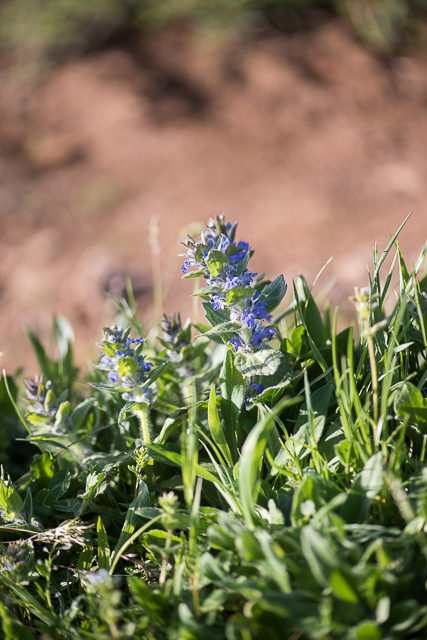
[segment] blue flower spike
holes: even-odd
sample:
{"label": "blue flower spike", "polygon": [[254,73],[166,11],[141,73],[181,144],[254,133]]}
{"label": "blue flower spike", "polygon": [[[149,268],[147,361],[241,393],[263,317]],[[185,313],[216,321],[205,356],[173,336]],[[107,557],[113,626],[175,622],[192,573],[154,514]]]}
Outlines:
{"label": "blue flower spike", "polygon": [[[282,276],[278,278],[280,294],[277,304],[269,305],[266,297],[257,290],[253,283],[257,273],[252,272],[246,267],[253,252],[246,241],[235,242],[236,224],[226,223],[223,215],[207,222],[206,229],[202,232],[200,242],[189,236],[184,244],[187,250],[186,259],[182,267],[184,277],[201,276],[206,280],[207,286],[198,294],[206,297],[215,312],[227,311],[231,322],[242,325],[226,343],[235,351],[247,355],[259,350],[277,334],[276,330],[267,324],[272,320],[266,309],[275,308],[287,289]],[[194,271],[190,271],[194,266]]]}

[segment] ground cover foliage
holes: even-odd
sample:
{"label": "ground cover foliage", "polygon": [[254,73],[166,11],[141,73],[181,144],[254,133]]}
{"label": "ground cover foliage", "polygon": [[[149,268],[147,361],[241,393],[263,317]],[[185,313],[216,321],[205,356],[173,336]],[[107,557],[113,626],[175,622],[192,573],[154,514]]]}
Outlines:
{"label": "ground cover foliage", "polygon": [[[375,247],[368,287],[355,290],[353,298],[360,326],[337,331],[337,314],[318,307],[311,288],[302,276],[288,289],[281,275],[271,282],[250,270],[251,246],[238,238],[236,227],[219,218],[209,222],[200,239],[186,238],[183,276],[203,286],[194,292],[203,299],[204,319],[182,324],[179,315],[163,319],[161,327],[143,332],[131,293],[118,304],[117,322],[100,336],[100,357],[88,379],[81,380],[72,360],[72,328],[61,318],[54,319],[55,355],[50,355],[30,329],[28,335],[40,363],[40,376],[23,384],[19,375],[3,375],[0,384],[1,477],[0,482],[0,611],[2,635],[8,640],[42,638],[253,639],[338,639],[371,640],[426,637],[427,627],[427,468],[425,463],[427,422],[427,307],[426,244],[411,272],[406,266],[395,233],[381,256]],[[383,273],[386,255],[395,253],[390,269]],[[394,304],[386,313],[385,302],[391,295]]]}
{"label": "ground cover foliage", "polygon": [[38,0],[4,0],[0,13],[0,39],[5,49],[29,50],[29,54],[54,59],[81,54],[125,39],[137,30],[148,31],[160,29],[173,25],[191,25],[211,33],[237,35],[255,33],[271,26],[287,33],[303,28],[309,28],[325,18],[341,16],[358,37],[378,51],[385,53],[395,53],[423,37],[423,22],[427,9],[426,0],[312,0],[202,0],[188,0],[184,2],[175,0],[98,0],[91,2],[84,0]]}

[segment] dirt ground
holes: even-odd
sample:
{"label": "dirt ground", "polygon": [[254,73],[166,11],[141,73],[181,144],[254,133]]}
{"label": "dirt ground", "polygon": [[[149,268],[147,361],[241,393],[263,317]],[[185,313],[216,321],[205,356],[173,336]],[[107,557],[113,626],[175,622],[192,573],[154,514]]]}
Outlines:
{"label": "dirt ground", "polygon": [[[24,330],[25,323],[47,337],[54,312],[67,317],[75,325],[77,357],[81,364],[98,352],[94,343],[102,337],[101,327],[113,320],[112,306],[105,301],[105,288],[117,295],[127,274],[132,278],[143,318],[148,328],[153,318],[152,274],[159,243],[165,312],[191,313],[192,281],[180,280],[180,243],[189,229],[197,233],[199,223],[221,213],[239,224],[239,238],[247,239],[255,250],[252,267],[272,278],[282,272],[289,284],[301,271],[310,283],[329,257],[334,256],[321,282],[337,281],[328,297],[346,308],[354,286],[367,284],[366,264],[372,265],[372,247],[377,240],[380,250],[410,211],[415,212],[401,234],[401,246],[411,266],[427,238],[427,60],[420,56],[382,60],[359,44],[340,21],[331,21],[310,32],[286,35],[270,33],[221,49],[190,32],[176,31],[131,41],[124,47],[106,50],[62,66],[36,87],[12,71],[8,60],[0,61],[0,346],[8,372],[23,364],[30,375],[37,371]],[[156,219],[160,235],[154,240]]]}

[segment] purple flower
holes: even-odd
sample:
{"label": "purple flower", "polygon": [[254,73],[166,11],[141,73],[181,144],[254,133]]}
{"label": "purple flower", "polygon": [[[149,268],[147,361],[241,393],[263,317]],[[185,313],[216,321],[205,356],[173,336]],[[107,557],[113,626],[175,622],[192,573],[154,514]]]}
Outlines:
{"label": "purple flower", "polygon": [[187,273],[190,267],[198,265],[197,264],[195,260],[186,260],[182,266],[181,269],[183,273],[183,274]]}
{"label": "purple flower", "polygon": [[265,310],[266,304],[265,302],[257,302],[253,304],[253,310],[256,317],[260,319],[267,319],[268,317]]}
{"label": "purple flower", "polygon": [[273,338],[276,334],[276,330],[270,327],[264,327],[260,324],[254,328],[251,335],[250,342],[255,346],[260,346],[263,340],[269,340]]}
{"label": "purple flower", "polygon": [[108,373],[108,378],[111,382],[116,383],[118,380],[119,375],[118,372],[112,371]]}
{"label": "purple flower", "polygon": [[222,309],[226,307],[226,302],[224,297],[219,295],[213,295],[210,300],[210,301],[213,305],[213,310],[218,311],[216,310]]}
{"label": "purple flower", "polygon": [[242,342],[240,336],[239,338],[238,334],[234,334],[233,338],[231,338],[228,342],[234,349],[237,353],[239,347],[243,346],[242,345]]}
{"label": "purple flower", "polygon": [[253,391],[255,393],[251,395],[257,395],[263,392],[265,388],[264,385],[253,382],[249,385],[248,389],[248,393],[249,392]]}
{"label": "purple flower", "polygon": [[105,355],[104,354],[100,361],[100,363],[105,364],[110,364],[113,360],[113,359]]}
{"label": "purple flower", "polygon": [[231,243],[228,237],[224,235],[223,235],[221,239],[220,251],[223,253],[225,253],[227,249],[227,248]]}
{"label": "purple flower", "polygon": [[253,312],[251,311],[249,307],[246,307],[243,311],[240,317],[240,320],[246,324],[247,328],[252,329],[255,325],[255,316]]}
{"label": "purple flower", "polygon": [[275,336],[277,332],[276,329],[269,327],[265,327],[263,330],[263,338],[267,339],[265,340],[269,340],[271,339]]}
{"label": "purple flower", "polygon": [[227,280],[224,286],[225,290],[229,290],[237,286],[241,285],[241,278],[237,276],[231,277],[233,276],[227,276]]}
{"label": "purple flower", "polygon": [[241,285],[246,287],[250,285],[255,277],[257,276],[257,273],[252,273],[248,271],[246,271],[242,274],[241,279]]}
{"label": "purple flower", "polygon": [[246,253],[245,251],[241,251],[229,257],[229,264],[233,265],[243,259]]}

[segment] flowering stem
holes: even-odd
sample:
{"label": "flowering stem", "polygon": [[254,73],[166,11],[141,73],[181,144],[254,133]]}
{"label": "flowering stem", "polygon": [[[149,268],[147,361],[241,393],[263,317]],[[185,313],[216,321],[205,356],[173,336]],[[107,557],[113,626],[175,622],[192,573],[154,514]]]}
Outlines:
{"label": "flowering stem", "polygon": [[152,424],[149,413],[149,405],[142,402],[138,404],[138,409],[133,410],[138,419],[140,427],[141,435],[144,445],[149,445],[152,441]]}
{"label": "flowering stem", "polygon": [[166,541],[164,554],[162,554],[162,561],[161,570],[159,578],[159,583],[161,586],[165,583],[167,575],[168,554],[171,544],[172,531],[168,529],[167,533],[167,537]]}

